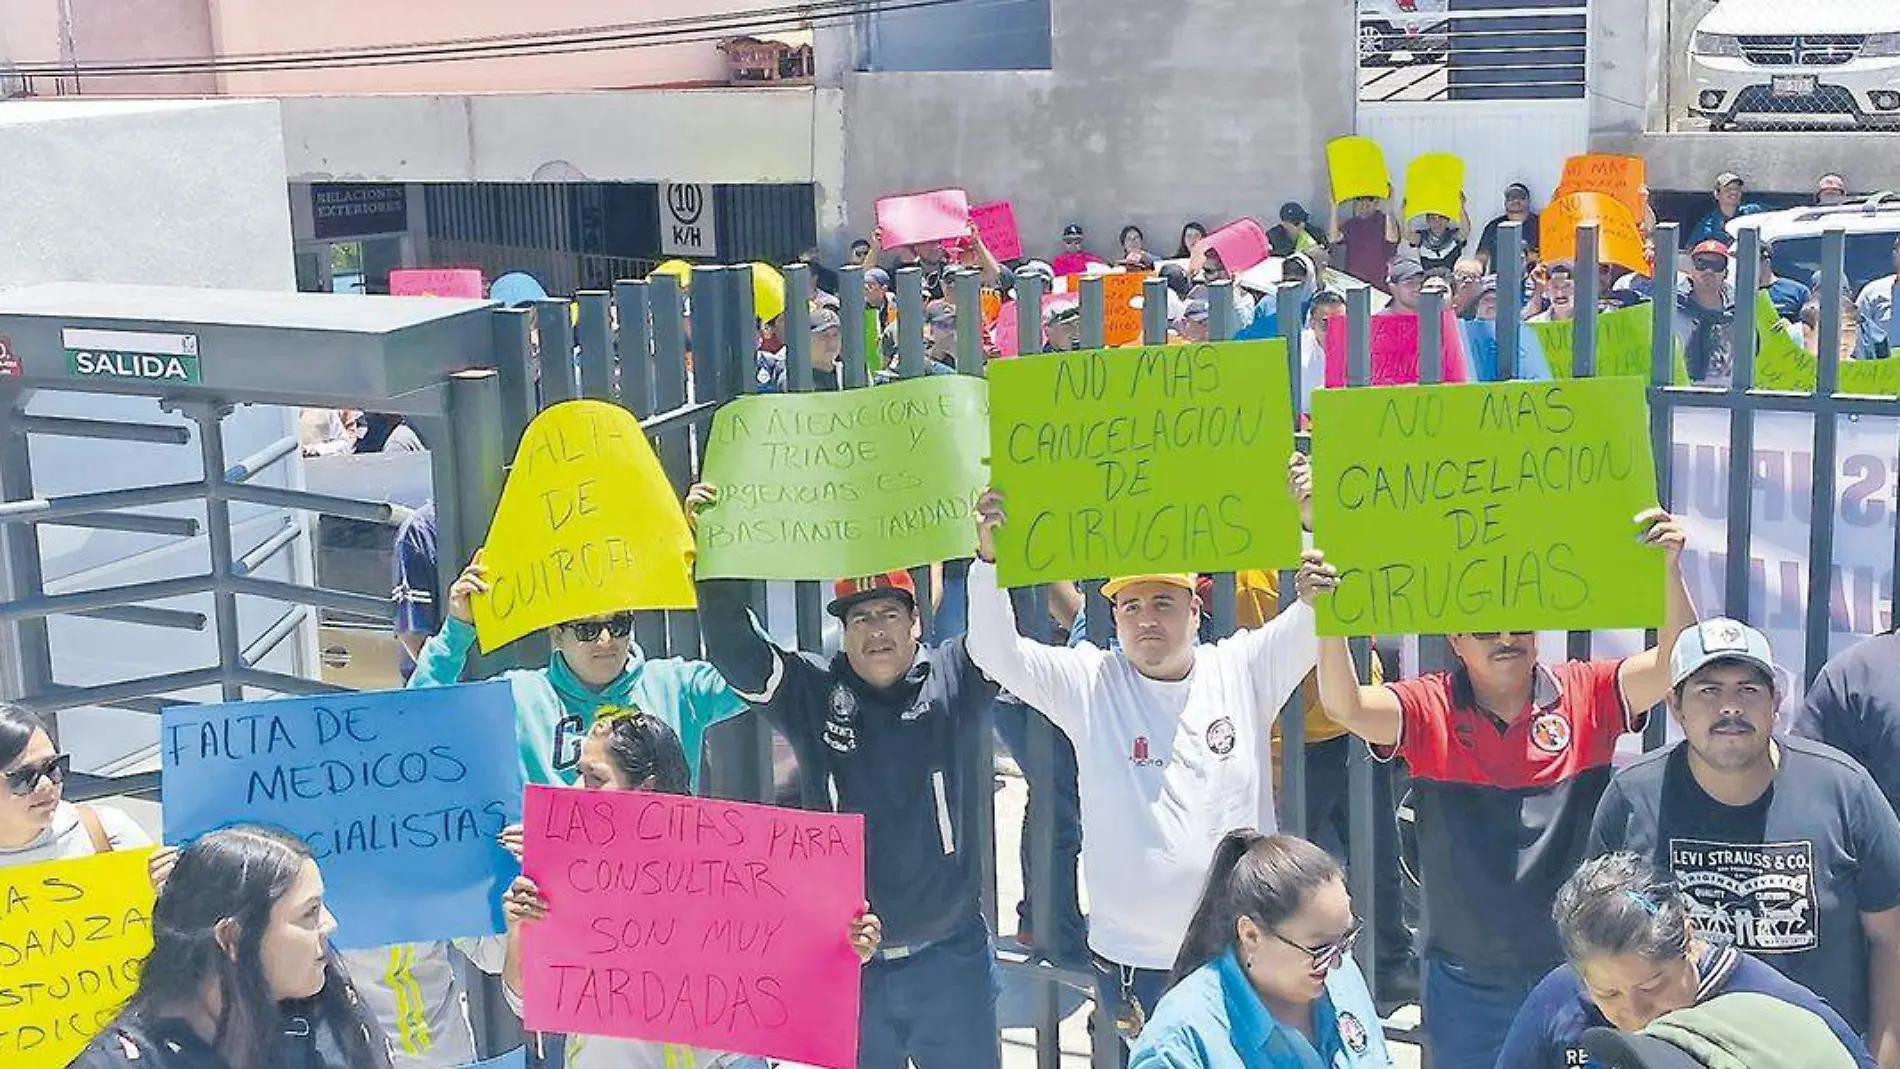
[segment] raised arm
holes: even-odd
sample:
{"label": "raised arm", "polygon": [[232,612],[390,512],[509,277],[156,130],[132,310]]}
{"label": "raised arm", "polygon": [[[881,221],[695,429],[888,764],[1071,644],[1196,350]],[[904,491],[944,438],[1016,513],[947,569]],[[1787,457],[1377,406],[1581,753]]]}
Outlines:
{"label": "raised arm", "polygon": [[459,682],[476,639],[470,599],[489,590],[479,550],[449,590],[447,610],[441,630],[422,645],[414,658],[416,667],[405,687],[416,688],[454,685]]}
{"label": "raised arm", "polygon": [[1644,544],[1659,547],[1665,558],[1665,620],[1659,632],[1657,646],[1627,659],[1619,668],[1618,681],[1625,707],[1633,716],[1652,708],[1663,700],[1669,685],[1669,663],[1677,637],[1696,622],[1696,612],[1681,570],[1681,554],[1686,541],[1684,529],[1676,518],[1661,509],[1652,509],[1634,518],[1644,528],[1639,540]]}
{"label": "raised arm", "polygon": [[965,646],[972,661],[987,677],[1032,707],[1041,710],[1073,739],[1086,725],[1085,695],[1097,667],[1107,655],[1092,648],[1071,649],[1047,646],[1019,634],[1014,608],[1007,593],[998,584],[995,563],[995,532],[1004,520],[1001,495],[987,490],[978,502],[978,549],[968,579],[969,615]]}
{"label": "raised arm", "polygon": [[[746,580],[697,580],[699,624],[709,663],[739,697],[758,706],[770,703],[784,677],[786,657],[762,635],[752,621],[746,595]],[[685,498],[685,515],[694,528],[700,511],[718,506],[718,487],[696,483]]]}
{"label": "raised arm", "polygon": [[[1340,637],[1319,637],[1316,673],[1321,705],[1329,718],[1370,744],[1378,746],[1396,746],[1400,740],[1404,715],[1398,696],[1384,686],[1360,686],[1347,639]],[[1325,561],[1324,554],[1316,549],[1303,553],[1297,588],[1305,600],[1332,591],[1338,584],[1337,569]]]}

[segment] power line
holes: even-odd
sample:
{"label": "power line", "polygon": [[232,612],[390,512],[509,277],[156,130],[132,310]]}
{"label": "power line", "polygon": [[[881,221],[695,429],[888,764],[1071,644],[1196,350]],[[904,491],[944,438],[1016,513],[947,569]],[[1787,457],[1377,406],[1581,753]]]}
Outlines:
{"label": "power line", "polygon": [[840,23],[863,14],[883,14],[956,5],[971,8],[1003,6],[1022,0],[822,0],[812,3],[604,26],[379,47],[363,47],[205,57],[83,63],[44,62],[17,64],[10,73],[24,76],[107,77],[350,69],[355,67],[396,66],[526,56],[562,55],[719,40],[743,33],[779,32]]}

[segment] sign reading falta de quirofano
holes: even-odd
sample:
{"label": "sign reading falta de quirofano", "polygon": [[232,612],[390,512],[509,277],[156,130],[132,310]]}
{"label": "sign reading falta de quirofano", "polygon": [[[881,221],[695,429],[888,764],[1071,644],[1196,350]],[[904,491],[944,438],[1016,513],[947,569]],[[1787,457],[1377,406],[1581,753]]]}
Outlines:
{"label": "sign reading falta de quirofano", "polygon": [[61,333],[68,375],[75,378],[191,384],[202,382],[197,335],[189,334],[78,328],[64,328]]}

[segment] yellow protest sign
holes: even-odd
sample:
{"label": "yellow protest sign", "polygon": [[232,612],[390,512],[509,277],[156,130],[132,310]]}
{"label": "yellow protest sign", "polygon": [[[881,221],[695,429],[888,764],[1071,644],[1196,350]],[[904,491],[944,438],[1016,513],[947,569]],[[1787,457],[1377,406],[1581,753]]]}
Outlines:
{"label": "yellow protest sign", "polygon": [[1327,144],[1326,149],[1333,199],[1337,205],[1362,196],[1381,199],[1390,195],[1391,182],[1382,150],[1374,140],[1362,136],[1348,136],[1334,139]]}
{"label": "yellow protest sign", "polygon": [[116,1014],[135,989],[141,966],[151,949],[150,917],[155,896],[148,875],[150,849],[109,852],[84,858],[0,869],[0,1064],[12,1069],[63,1069]]}
{"label": "yellow protest sign", "polygon": [[1567,159],[1559,184],[1552,197],[1553,201],[1578,192],[1599,192],[1613,197],[1629,211],[1632,219],[1640,221],[1645,216],[1646,182],[1645,162],[1641,157],[1599,153],[1574,156]]}
{"label": "yellow protest sign", "polygon": [[1407,168],[1404,195],[1404,218],[1409,221],[1426,214],[1444,215],[1455,222],[1463,215],[1464,163],[1460,157],[1449,153],[1428,153],[1415,158]]}
{"label": "yellow protest sign", "polygon": [[482,554],[491,590],[471,602],[480,646],[484,654],[531,632],[563,622],[632,609],[686,609],[697,605],[691,580],[693,544],[680,504],[635,417],[625,409],[599,400],[566,401],[542,411],[525,430]]}
{"label": "yellow protest sign", "polygon": [[754,314],[760,321],[767,321],[777,318],[784,310],[786,302],[785,280],[781,272],[769,264],[754,262],[750,265],[754,302]]}
{"label": "yellow protest sign", "polygon": [[1577,229],[1583,222],[1594,221],[1599,225],[1598,259],[1600,263],[1609,263],[1640,271],[1649,269],[1642,236],[1628,210],[1620,201],[1605,193],[1585,192],[1571,194],[1552,201],[1540,217],[1539,233],[1542,258],[1547,262],[1577,259]]}

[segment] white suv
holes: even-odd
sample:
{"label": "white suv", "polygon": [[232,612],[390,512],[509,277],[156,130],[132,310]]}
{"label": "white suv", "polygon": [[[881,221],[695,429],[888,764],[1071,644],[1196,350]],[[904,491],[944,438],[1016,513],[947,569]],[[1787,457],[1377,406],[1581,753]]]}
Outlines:
{"label": "white suv", "polygon": [[1707,119],[1712,129],[1721,130],[1740,123],[1809,128],[1822,127],[1859,128],[1900,124],[1900,4],[1889,0],[1721,0],[1697,25],[1689,45],[1690,115]]}
{"label": "white suv", "polygon": [[1757,230],[1761,239],[1772,243],[1775,274],[1809,285],[1817,281],[1823,232],[1836,227],[1845,231],[1845,289],[1854,296],[1869,282],[1894,273],[1894,251],[1900,235],[1900,194],[1881,193],[1853,203],[1824,207],[1805,207],[1740,216],[1727,227],[1732,236],[1747,228]]}

